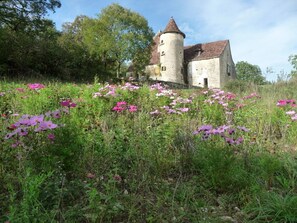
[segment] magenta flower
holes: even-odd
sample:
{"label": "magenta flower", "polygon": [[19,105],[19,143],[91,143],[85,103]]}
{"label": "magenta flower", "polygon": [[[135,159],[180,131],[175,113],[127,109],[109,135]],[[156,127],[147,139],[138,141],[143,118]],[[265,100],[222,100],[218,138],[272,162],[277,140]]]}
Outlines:
{"label": "magenta flower", "polygon": [[294,99],[282,99],[284,100],[279,100],[276,105],[280,107],[287,106],[285,105],[290,105],[292,107],[296,107],[296,104]]}
{"label": "magenta flower", "polygon": [[27,85],[30,89],[35,90],[41,89],[45,87],[43,84],[37,83],[33,83],[35,84],[29,84]]}
{"label": "magenta flower", "polygon": [[123,101],[119,101],[121,102],[117,102],[117,106],[122,106],[127,105],[127,102]]}
{"label": "magenta flower", "polygon": [[55,139],[55,135],[51,133],[49,135],[48,133],[48,138],[50,141],[54,141]]}
{"label": "magenta flower", "polygon": [[72,107],[72,108],[77,106],[77,104],[72,102],[71,100],[65,100],[59,103],[61,104],[59,105],[70,108]]}
{"label": "magenta flower", "polygon": [[129,112],[136,112],[137,110],[137,106],[133,105],[129,105]]}

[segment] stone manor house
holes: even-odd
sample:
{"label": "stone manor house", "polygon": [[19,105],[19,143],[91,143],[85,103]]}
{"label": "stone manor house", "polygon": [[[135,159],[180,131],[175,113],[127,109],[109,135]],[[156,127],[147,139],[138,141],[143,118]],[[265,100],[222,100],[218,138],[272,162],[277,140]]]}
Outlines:
{"label": "stone manor house", "polygon": [[186,36],[178,27],[174,19],[171,18],[164,31],[157,33],[154,38],[154,44],[149,65],[146,66],[145,73],[150,79],[176,83],[202,87],[221,88],[229,81],[236,78],[235,66],[232,58],[230,44],[229,40],[223,40],[214,42],[198,44],[188,46],[184,46],[184,39]]}

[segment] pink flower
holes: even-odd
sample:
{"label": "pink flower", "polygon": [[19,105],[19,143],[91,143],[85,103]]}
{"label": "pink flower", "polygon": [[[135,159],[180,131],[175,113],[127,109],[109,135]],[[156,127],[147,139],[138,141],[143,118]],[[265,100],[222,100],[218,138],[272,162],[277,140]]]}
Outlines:
{"label": "pink flower", "polygon": [[16,88],[16,90],[20,92],[24,92],[24,89],[22,88]]}
{"label": "pink flower", "polygon": [[49,135],[48,133],[48,138],[49,140],[54,141],[55,139],[55,135],[51,133]]}
{"label": "pink flower", "polygon": [[296,114],[296,112],[294,111],[289,111],[287,112],[286,113],[286,114],[291,116]]}
{"label": "pink flower", "polygon": [[178,108],[177,110],[181,111],[182,112],[188,112],[189,110],[189,108],[184,108],[186,107],[182,108]]}
{"label": "pink flower", "polygon": [[65,100],[61,102],[60,101],[61,106],[68,107],[68,108],[72,107],[72,108],[77,106],[77,104],[72,102],[71,100]]}
{"label": "pink flower", "polygon": [[137,106],[133,105],[130,105],[129,108],[129,112],[136,112],[137,110]]}
{"label": "pink flower", "polygon": [[117,106],[123,106],[127,104],[127,102],[123,101],[119,101],[121,102],[117,102]]}
{"label": "pink flower", "polygon": [[125,110],[125,108],[120,106],[116,106],[112,108],[113,111],[120,112],[124,110]]}
{"label": "pink flower", "polygon": [[43,84],[37,83],[33,83],[35,84],[29,84],[27,85],[30,89],[35,90],[41,89],[45,87]]}

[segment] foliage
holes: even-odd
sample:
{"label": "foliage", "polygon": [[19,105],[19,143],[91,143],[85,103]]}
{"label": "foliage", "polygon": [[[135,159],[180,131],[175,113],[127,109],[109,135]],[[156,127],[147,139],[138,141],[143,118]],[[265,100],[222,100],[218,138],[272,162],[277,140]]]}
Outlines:
{"label": "foliage", "polygon": [[248,82],[252,82],[256,84],[261,84],[259,85],[265,84],[266,81],[264,75],[263,77],[262,72],[259,66],[250,64],[248,62],[242,61],[240,61],[236,63],[236,71],[237,77],[240,81],[241,80]]}
{"label": "foliage", "polygon": [[37,28],[42,25],[43,17],[47,12],[48,10],[55,11],[55,7],[56,8],[62,7],[61,6],[60,0],[6,0],[2,0],[0,4],[0,27],[3,27],[7,26],[11,29],[15,31],[25,31],[29,27],[33,27]]}
{"label": "foliage", "polygon": [[289,57],[289,61],[293,67],[293,71],[292,69],[290,76],[291,75],[292,78],[296,78],[297,74],[297,55],[290,55]]}
{"label": "foliage", "polygon": [[101,11],[97,19],[87,19],[85,24],[84,31],[85,42],[90,51],[100,56],[103,61],[112,61],[116,62],[117,77],[119,77],[120,68],[125,61],[132,61],[139,70],[143,69],[149,60],[151,42],[152,44],[153,34],[152,30],[148,25],[147,20],[139,14],[123,7],[118,4],[112,4]]}

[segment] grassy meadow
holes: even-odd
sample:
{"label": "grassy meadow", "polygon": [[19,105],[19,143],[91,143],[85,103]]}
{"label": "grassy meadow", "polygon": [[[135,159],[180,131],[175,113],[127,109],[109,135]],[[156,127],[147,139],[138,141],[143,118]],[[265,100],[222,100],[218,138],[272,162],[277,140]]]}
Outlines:
{"label": "grassy meadow", "polygon": [[53,82],[17,82],[1,80],[0,88],[0,222],[21,223],[50,222],[215,222],[297,222],[297,111],[296,102],[297,98],[296,83],[270,85],[259,87],[252,85],[245,89],[192,89],[186,90],[170,89],[160,84],[138,86],[128,82],[115,85],[102,84],[95,82],[91,84],[80,84]]}

